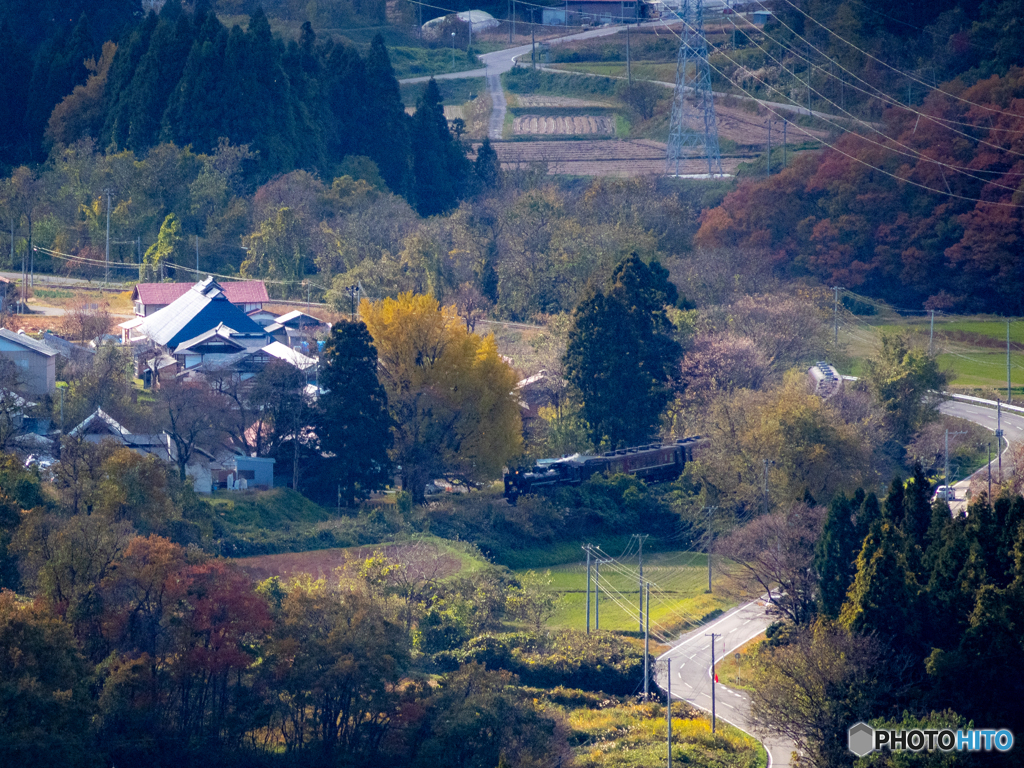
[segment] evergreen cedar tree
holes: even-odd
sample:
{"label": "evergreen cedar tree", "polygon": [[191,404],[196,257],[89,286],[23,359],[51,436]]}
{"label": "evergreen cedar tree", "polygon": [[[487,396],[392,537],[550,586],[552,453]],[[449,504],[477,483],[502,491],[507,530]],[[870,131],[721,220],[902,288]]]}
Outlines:
{"label": "evergreen cedar tree", "polygon": [[676,304],[679,298],[676,288],[668,279],[668,272],[656,260],[646,265],[634,252],[616,266],[609,286],[583,301],[574,311],[564,360],[567,380],[580,394],[583,417],[590,426],[591,438],[596,445],[605,442],[614,448],[644,443],[658,432],[661,414],[673,395],[673,378],[682,354],[681,345],[670,335],[672,327],[664,307]]}
{"label": "evergreen cedar tree", "polygon": [[454,475],[473,481],[488,481],[500,475],[502,467],[522,451],[522,431],[519,405],[515,397],[516,374],[499,356],[493,336],[482,337],[468,332],[453,306],[442,307],[434,297],[406,293],[377,302],[362,301],[359,309],[379,354],[378,374],[386,392],[388,406],[393,422],[394,442],[390,457],[402,468],[402,485],[418,503],[423,500],[425,485],[434,478]]}
{"label": "evergreen cedar tree", "polygon": [[341,321],[335,324],[324,348],[319,383],[324,391],[317,404],[316,416],[317,430],[322,451],[332,455],[325,470],[339,485],[339,496],[349,507],[358,495],[384,487],[390,480],[390,465],[388,450],[392,445],[391,428],[387,395],[377,376],[378,359],[377,350],[364,322]]}
{"label": "evergreen cedar tree", "polygon": [[[318,40],[310,23],[304,24],[298,39],[285,43],[273,36],[267,16],[259,6],[253,11],[245,32],[239,25],[227,30],[207,3],[197,3],[193,14],[183,11],[179,0],[168,0],[159,11],[136,20],[130,13],[116,24],[106,18],[98,31],[89,25],[95,8],[88,7],[76,24],[29,51],[12,26],[14,14],[0,9],[0,59],[5,77],[0,87],[0,101],[16,119],[0,124],[0,166],[44,159],[44,132],[55,107],[90,75],[82,62],[99,58],[105,33],[118,42],[105,84],[101,113],[86,120],[73,113],[74,101],[65,104],[63,121],[86,126],[98,146],[127,149],[140,154],[165,141],[202,153],[213,152],[223,138],[235,146],[248,145],[257,156],[259,180],[302,167],[329,177],[337,176],[346,156],[370,157],[390,191],[403,196],[424,215],[448,212],[469,192],[473,171],[461,143],[451,137],[436,84],[431,83],[420,98],[418,115],[408,118],[383,38],[378,34],[362,57],[353,45]],[[26,62],[35,57],[31,71]]]}
{"label": "evergreen cedar tree", "polygon": [[431,77],[419,100],[412,121],[411,135],[415,184],[415,203],[417,211],[424,217],[442,213],[455,207],[466,192],[470,169],[470,164],[460,143],[454,140],[450,132],[444,113],[440,91],[435,81]]}

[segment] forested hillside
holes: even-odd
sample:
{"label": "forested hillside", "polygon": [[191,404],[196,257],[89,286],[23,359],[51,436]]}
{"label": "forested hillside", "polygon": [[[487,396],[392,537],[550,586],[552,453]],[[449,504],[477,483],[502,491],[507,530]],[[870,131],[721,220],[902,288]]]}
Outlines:
{"label": "forested hillside", "polygon": [[6,100],[12,120],[6,121],[0,139],[0,163],[11,165],[44,160],[50,151],[91,137],[99,147],[143,153],[164,142],[211,153],[222,141],[248,147],[256,160],[248,170],[250,178],[263,180],[301,167],[333,179],[347,156],[369,156],[387,187],[429,214],[450,208],[466,193],[467,169],[461,150],[454,152],[447,124],[436,105],[440,98],[428,89],[415,120],[407,118],[383,39],[378,35],[364,52],[331,37],[321,41],[307,21],[298,40],[286,42],[274,37],[262,8],[256,5],[246,26],[227,29],[208,6],[198,2],[194,11],[185,11],[177,0],[165,3],[159,14],[127,11],[114,21],[99,13],[101,25],[92,24],[93,8],[85,8],[72,28],[58,29],[29,53],[15,27],[21,23],[38,28],[11,13],[0,15],[0,46],[10,59],[3,71],[17,73],[35,62],[31,76],[5,78]]}

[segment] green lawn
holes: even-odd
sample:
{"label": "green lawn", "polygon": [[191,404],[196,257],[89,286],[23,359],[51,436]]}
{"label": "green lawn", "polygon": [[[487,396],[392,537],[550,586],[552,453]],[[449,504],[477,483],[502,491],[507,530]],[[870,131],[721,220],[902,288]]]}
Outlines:
{"label": "green lawn", "polygon": [[[695,626],[708,616],[732,607],[736,603],[716,589],[711,595],[707,594],[707,562],[705,554],[675,551],[654,553],[644,557],[644,579],[653,583],[651,598],[651,625],[662,635],[671,634],[686,626]],[[606,564],[601,571],[600,629],[638,634],[639,580]],[[550,568],[551,588],[560,598],[556,612],[548,622],[549,627],[584,629],[586,625],[587,579],[585,559],[579,561]],[[591,625],[597,627],[597,608],[595,596],[592,592]],[[623,561],[635,570],[636,555]],[[713,578],[713,585],[719,584],[719,579]]]}

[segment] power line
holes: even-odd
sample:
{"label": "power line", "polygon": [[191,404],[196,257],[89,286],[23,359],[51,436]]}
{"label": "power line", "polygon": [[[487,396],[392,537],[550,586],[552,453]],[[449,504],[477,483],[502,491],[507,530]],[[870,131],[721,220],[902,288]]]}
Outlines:
{"label": "power line", "polygon": [[[856,51],[896,73],[908,78],[931,90],[936,90],[956,100],[998,114],[1019,118],[1023,115],[1004,111],[976,103],[930,85],[916,77],[893,66],[862,49],[812,17],[801,9],[790,0],[781,0],[806,18],[837,39],[841,41]],[[765,9],[765,6],[758,1],[758,5]]]}
{"label": "power line", "polygon": [[[903,109],[913,114],[931,121],[956,133],[961,136],[983,144],[999,151],[1024,157],[1024,153],[1020,153],[991,143],[949,127],[953,125],[961,125],[971,128],[984,130],[985,128],[974,123],[964,122],[929,114],[915,108],[909,102],[905,104],[865,80],[855,72],[847,68],[802,36],[779,19],[779,23],[792,33],[794,37],[804,43],[808,51],[812,49],[832,65],[844,72],[871,89],[872,93],[852,83],[843,83],[871,98],[876,98],[891,106]],[[800,60],[806,62],[811,67],[815,66],[810,58],[802,55],[798,47],[792,47],[789,52]],[[761,34],[784,50],[788,47],[784,42],[778,40],[762,30]],[[1024,130],[996,128],[992,125],[987,130],[995,130],[1006,133],[1022,134]],[[760,50],[764,51],[751,37],[750,39]],[[730,16],[729,21],[736,28],[736,23]],[[944,91],[935,88],[942,94],[949,95]],[[836,106],[834,102],[829,100],[830,105]],[[1024,115],[1016,115],[1019,119]]]}
{"label": "power line", "polygon": [[[841,149],[835,145],[811,134],[799,124],[780,114],[778,109],[770,103],[750,93],[743,87],[734,83],[730,77],[709,61],[709,66],[721,75],[723,79],[737,87],[750,98],[778,118],[791,123],[795,129],[803,133],[811,139],[817,141],[850,160],[896,180],[938,195],[976,203],[1018,209],[1024,207],[1013,203],[984,200],[937,189],[898,175],[870,163]],[[843,128],[827,118],[827,114],[819,114],[818,117],[836,128]],[[785,97],[778,89],[761,79],[762,83],[769,89]],[[740,64],[723,52],[723,57],[738,67]],[[871,141],[863,136],[862,140]]]}

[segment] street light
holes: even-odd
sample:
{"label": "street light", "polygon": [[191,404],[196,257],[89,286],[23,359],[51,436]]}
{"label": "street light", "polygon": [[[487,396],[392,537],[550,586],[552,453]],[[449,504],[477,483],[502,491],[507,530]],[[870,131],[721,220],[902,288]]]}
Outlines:
{"label": "street light", "polygon": [[456,33],[451,31],[452,45],[452,70],[455,71],[455,41]]}
{"label": "street light", "polygon": [[349,295],[351,303],[351,317],[354,321],[356,317],[356,304],[358,295],[361,289],[358,284],[346,286],[344,290]]}

